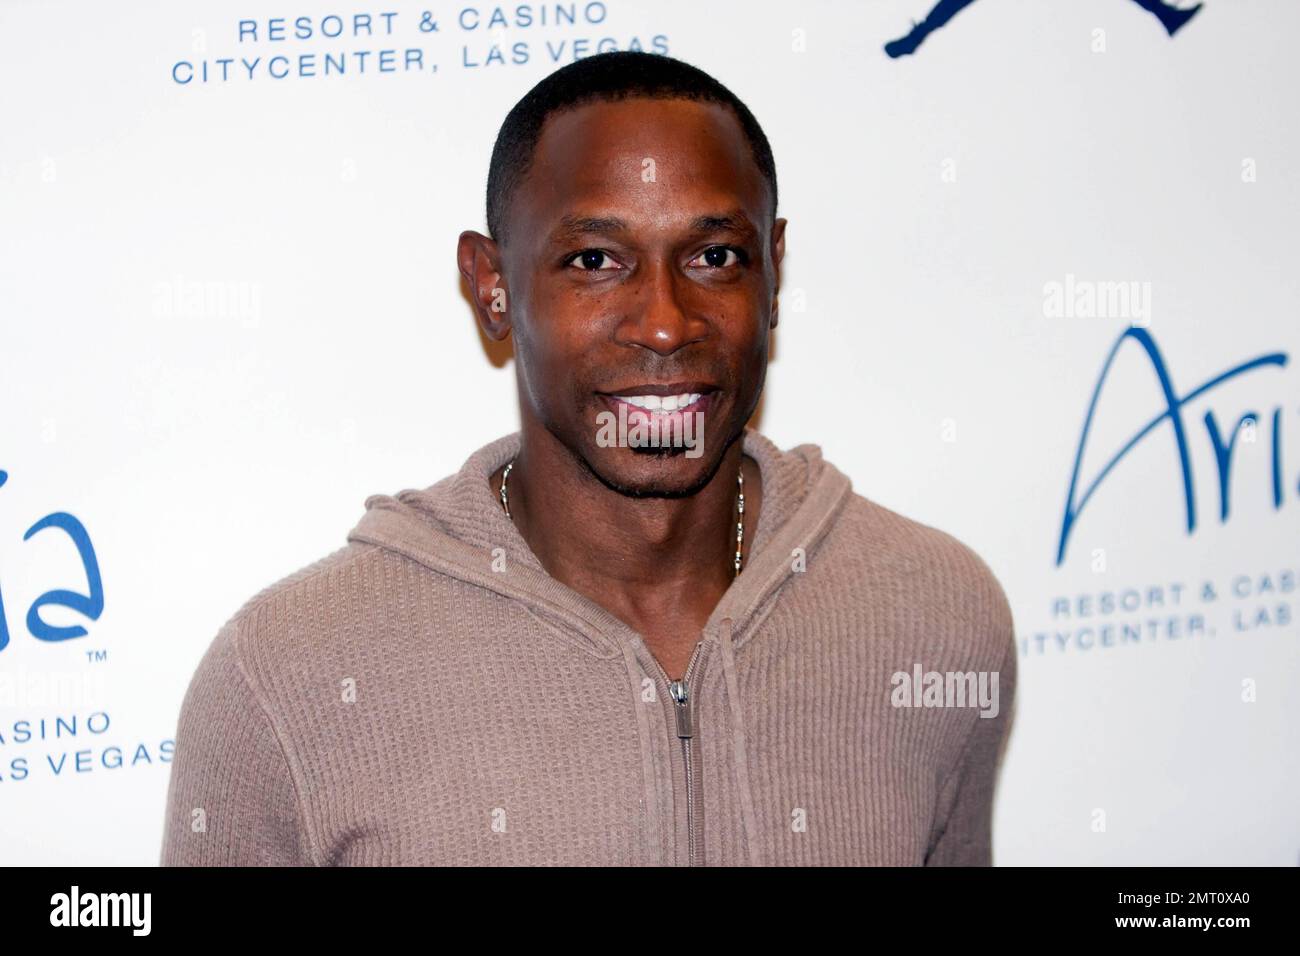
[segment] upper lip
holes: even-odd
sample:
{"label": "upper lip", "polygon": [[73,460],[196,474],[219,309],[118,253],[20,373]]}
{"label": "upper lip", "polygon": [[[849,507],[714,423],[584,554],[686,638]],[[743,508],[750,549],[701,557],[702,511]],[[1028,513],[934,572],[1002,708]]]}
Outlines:
{"label": "upper lip", "polygon": [[605,391],[600,393],[611,396],[631,396],[654,395],[659,397],[691,394],[703,394],[716,391],[717,387],[709,383],[696,381],[661,384],[646,383],[615,390]]}

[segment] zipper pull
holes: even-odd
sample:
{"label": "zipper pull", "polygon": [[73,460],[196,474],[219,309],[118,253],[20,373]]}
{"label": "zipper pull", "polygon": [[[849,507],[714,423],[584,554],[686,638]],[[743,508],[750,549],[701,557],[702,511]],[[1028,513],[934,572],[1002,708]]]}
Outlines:
{"label": "zipper pull", "polygon": [[690,739],[693,735],[692,710],[688,684],[684,679],[670,682],[669,687],[670,693],[675,703],[675,707],[677,727],[677,736],[681,739]]}

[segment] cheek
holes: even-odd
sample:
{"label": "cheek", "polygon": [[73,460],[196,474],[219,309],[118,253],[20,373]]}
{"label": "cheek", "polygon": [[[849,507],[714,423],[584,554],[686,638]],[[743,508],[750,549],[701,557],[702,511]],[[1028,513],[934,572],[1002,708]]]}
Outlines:
{"label": "cheek", "polygon": [[552,317],[540,324],[534,318],[522,331],[516,327],[515,359],[519,384],[533,408],[551,418],[557,411],[574,406],[574,396],[581,393],[582,356],[585,350],[567,332],[563,319]]}
{"label": "cheek", "polygon": [[550,339],[531,316],[523,322],[517,321],[513,329],[516,373],[520,390],[534,409],[539,410],[545,407],[548,395],[554,388]]}
{"label": "cheek", "polygon": [[598,301],[587,295],[571,291],[550,301],[545,312],[533,312],[532,316],[540,316],[534,323],[528,344],[534,357],[534,365],[560,380],[583,379],[585,369],[598,363],[605,354],[612,337],[610,330],[617,322],[619,305],[607,297]]}
{"label": "cheek", "polygon": [[758,314],[748,313],[745,319],[737,319],[729,331],[731,347],[745,362],[765,361],[768,353],[770,338],[766,323]]}

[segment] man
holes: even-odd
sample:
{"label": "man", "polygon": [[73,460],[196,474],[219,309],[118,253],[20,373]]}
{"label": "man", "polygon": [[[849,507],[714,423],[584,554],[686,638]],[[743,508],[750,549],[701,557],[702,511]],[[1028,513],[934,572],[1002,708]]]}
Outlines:
{"label": "man", "polygon": [[[1010,610],[993,573],[961,542],[861,498],[813,444],[784,452],[747,425],[762,392],[785,244],[770,146],[748,108],[708,75],[666,56],[614,52],[577,61],[543,80],[509,113],[496,142],[488,180],[488,235],[462,233],[457,256],[485,334],[513,338],[522,430],[482,447],[453,475],[424,490],[372,496],[346,547],[254,596],[219,632],[190,684],[178,730],[162,860],[168,864],[989,864],[992,786],[1012,700],[1015,667]],[[931,675],[952,674],[972,699],[955,702]],[[648,444],[649,425],[674,440]]]}

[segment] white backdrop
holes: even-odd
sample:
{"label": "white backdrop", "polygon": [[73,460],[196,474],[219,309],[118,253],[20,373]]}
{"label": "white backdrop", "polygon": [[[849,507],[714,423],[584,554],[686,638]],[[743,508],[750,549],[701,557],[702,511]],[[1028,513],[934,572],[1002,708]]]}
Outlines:
{"label": "white backdrop", "polygon": [[[190,673],[218,628],[254,591],[343,544],[368,494],[432,485],[484,442],[517,427],[512,365],[490,361],[462,296],[453,256],[459,230],[483,227],[483,190],[493,136],[510,105],[552,68],[611,45],[665,51],[712,72],[749,104],[773,141],[788,232],[781,324],[759,427],[782,446],[816,441],[864,495],[961,538],[985,557],[1010,595],[1021,643],[1019,700],[995,812],[997,863],[1295,864],[1300,854],[1297,577],[1300,562],[1300,439],[1297,126],[1296,3],[1211,0],[1174,38],[1131,0],[978,0],[903,59],[882,50],[928,12],[930,1],[565,3],[578,22],[555,22],[557,4],[508,5],[505,31],[488,32],[491,4],[266,7],[254,41],[228,3],[0,3],[0,599],[0,861],[7,863],[156,863],[175,720]],[[1159,348],[1186,447],[1168,415],[1114,463],[1072,523],[1063,561],[1056,560],[1080,434],[1109,352],[1131,324]],[[1141,340],[1126,338],[1104,380],[1082,459],[1076,502],[1134,435],[1172,406]],[[1220,470],[1207,412],[1223,444],[1250,411],[1230,453],[1229,517],[1221,518]],[[39,602],[58,588],[90,597],[80,609]],[[1267,355],[1275,357],[1181,402],[1216,376]],[[94,589],[73,535],[80,528],[102,580]],[[353,36],[354,15],[369,13],[377,36]],[[269,39],[266,16],[288,17],[283,40]],[[311,17],[312,37],[293,37],[297,16]],[[77,623],[86,635],[44,640]],[[326,53],[347,72],[326,76]]]}

